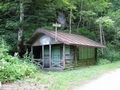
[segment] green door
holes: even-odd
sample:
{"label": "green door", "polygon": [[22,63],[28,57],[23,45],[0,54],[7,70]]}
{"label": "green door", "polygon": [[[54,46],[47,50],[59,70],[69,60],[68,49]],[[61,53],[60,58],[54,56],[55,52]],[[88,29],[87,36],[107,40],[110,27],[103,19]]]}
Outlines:
{"label": "green door", "polygon": [[49,48],[50,47],[46,46],[44,48],[44,68],[49,68]]}
{"label": "green door", "polygon": [[52,66],[55,67],[59,67],[60,65],[60,47],[59,46],[56,46],[52,47]]}

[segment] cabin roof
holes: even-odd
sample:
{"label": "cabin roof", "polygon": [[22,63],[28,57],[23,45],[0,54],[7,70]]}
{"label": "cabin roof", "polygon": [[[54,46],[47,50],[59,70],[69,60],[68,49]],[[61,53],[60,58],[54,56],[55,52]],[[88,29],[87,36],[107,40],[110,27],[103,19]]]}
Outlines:
{"label": "cabin roof", "polygon": [[[107,48],[105,46],[98,43],[84,36],[80,35],[67,33],[61,32],[57,32],[57,40],[68,45],[83,46],[88,46],[102,48]],[[31,44],[36,40],[40,33],[42,33],[49,36],[53,38],[56,38],[55,31],[46,30],[39,28],[33,33],[33,34],[29,40],[25,42],[27,43],[25,44]]]}

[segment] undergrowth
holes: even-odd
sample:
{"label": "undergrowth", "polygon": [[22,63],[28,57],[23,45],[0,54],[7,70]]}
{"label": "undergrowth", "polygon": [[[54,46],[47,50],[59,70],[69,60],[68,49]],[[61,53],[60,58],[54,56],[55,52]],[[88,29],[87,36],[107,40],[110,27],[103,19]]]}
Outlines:
{"label": "undergrowth", "polygon": [[18,79],[24,78],[27,77],[32,77],[34,73],[35,74],[37,71],[38,73],[37,67],[32,64],[33,63],[26,62],[26,57],[24,60],[20,60],[18,57],[14,57],[8,54],[8,47],[9,49],[8,44],[7,46],[5,42],[2,38],[1,40],[0,47],[0,82],[4,83],[8,82],[12,82]]}

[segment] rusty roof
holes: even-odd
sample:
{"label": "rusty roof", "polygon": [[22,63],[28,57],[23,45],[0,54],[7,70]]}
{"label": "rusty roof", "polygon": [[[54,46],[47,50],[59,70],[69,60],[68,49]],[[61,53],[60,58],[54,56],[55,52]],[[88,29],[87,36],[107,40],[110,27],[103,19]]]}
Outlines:
{"label": "rusty roof", "polygon": [[[103,48],[107,48],[105,46],[98,43],[86,37],[81,35],[73,34],[62,32],[57,32],[57,40],[68,45],[84,46],[96,47]],[[36,40],[36,39],[39,35],[41,33],[45,34],[53,38],[55,38],[56,37],[55,32],[55,31],[46,30],[39,28],[33,33],[33,34],[31,38],[26,42],[26,44],[30,44]]]}

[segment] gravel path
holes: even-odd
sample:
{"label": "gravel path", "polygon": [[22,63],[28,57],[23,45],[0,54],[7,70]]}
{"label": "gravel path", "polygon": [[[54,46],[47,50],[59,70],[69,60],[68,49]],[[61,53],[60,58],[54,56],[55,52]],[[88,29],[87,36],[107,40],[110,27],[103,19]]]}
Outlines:
{"label": "gravel path", "polygon": [[120,90],[120,69],[116,69],[116,70],[109,72],[94,80],[89,82],[89,83],[83,85],[79,87],[76,87],[72,90]]}

